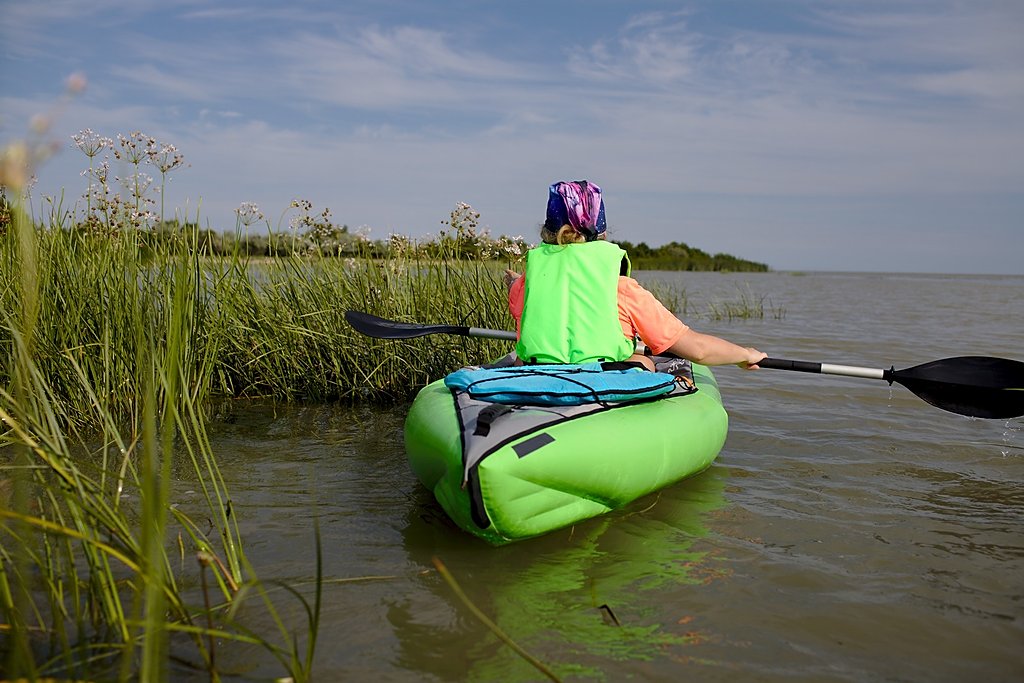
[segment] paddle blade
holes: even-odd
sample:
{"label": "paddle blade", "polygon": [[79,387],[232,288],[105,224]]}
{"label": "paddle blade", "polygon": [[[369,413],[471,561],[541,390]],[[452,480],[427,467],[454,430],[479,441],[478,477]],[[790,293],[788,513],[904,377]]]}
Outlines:
{"label": "paddle blade", "polygon": [[374,338],[387,339],[407,339],[439,333],[459,334],[460,330],[466,330],[457,326],[437,325],[426,325],[393,321],[360,311],[347,310],[344,315],[349,324],[360,333]]}
{"label": "paddle blade", "polygon": [[963,356],[933,361],[904,370],[890,371],[885,378],[902,385],[933,406],[962,415],[984,418],[1005,419],[1024,415],[1024,363],[1007,359],[977,356]]}

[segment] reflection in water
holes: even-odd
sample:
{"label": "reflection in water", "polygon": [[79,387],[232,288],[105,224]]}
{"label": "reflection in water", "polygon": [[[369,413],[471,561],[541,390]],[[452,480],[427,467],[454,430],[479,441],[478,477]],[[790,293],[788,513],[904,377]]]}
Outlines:
{"label": "reflection in water", "polygon": [[[693,550],[694,542],[707,533],[703,522],[708,511],[723,506],[723,470],[713,470],[639,501],[624,510],[543,537],[498,548],[491,547],[457,530],[430,499],[422,504],[436,513],[425,516],[422,508],[413,510],[402,538],[412,560],[428,567],[434,554],[442,559],[474,603],[502,627],[517,643],[560,674],[601,681],[609,660],[622,662],[684,657],[685,648],[701,642],[701,635],[691,631],[686,606],[651,608],[665,588],[708,582],[724,574],[706,550]],[[409,604],[391,604],[388,615],[403,643],[399,661],[402,668],[431,672],[443,679],[494,681],[537,680],[537,671],[511,651],[465,610],[439,576],[424,577],[440,604],[447,605],[451,613],[444,627],[424,624]],[[453,647],[462,653],[453,669]]]}

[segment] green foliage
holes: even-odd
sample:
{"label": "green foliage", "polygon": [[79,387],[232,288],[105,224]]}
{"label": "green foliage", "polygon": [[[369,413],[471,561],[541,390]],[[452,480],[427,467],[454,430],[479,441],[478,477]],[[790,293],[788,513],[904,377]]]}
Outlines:
{"label": "green foliage", "polygon": [[[222,605],[237,610],[249,589],[262,590],[245,558],[225,486],[205,434],[205,419],[200,408],[212,356],[200,326],[210,315],[195,232],[185,237],[179,248],[154,259],[130,232],[107,238],[61,230],[37,230],[15,203],[9,232],[0,238],[0,369],[4,375],[0,393],[0,624],[0,657],[6,674],[32,680],[53,675],[89,680],[167,680],[172,632],[192,643],[196,665],[216,680],[215,642],[229,640],[258,642],[275,654],[294,680],[308,680],[311,652],[299,658],[292,634],[281,625],[281,645],[251,635]],[[172,504],[172,461],[188,466],[205,502],[189,510]],[[319,608],[297,596],[306,606],[314,629]],[[215,588],[206,584],[212,572]]]}
{"label": "green foliage", "polygon": [[266,395],[289,399],[334,400],[340,398],[371,400],[408,398],[421,386],[458,365],[482,361],[501,352],[498,343],[478,340],[436,338],[391,342],[369,339],[357,334],[342,317],[346,309],[362,310],[393,319],[467,321],[475,325],[502,327],[508,324],[498,270],[489,263],[439,261],[414,254],[381,260],[364,256],[345,259],[295,256],[252,263],[239,260],[207,264],[215,271],[212,299],[217,303],[209,334],[220,340],[213,388],[228,395]]}
{"label": "green foliage", "polygon": [[[85,426],[92,421],[95,403],[127,425],[140,423],[144,372],[139,363],[148,349],[150,331],[168,329],[169,291],[190,291],[178,372],[190,400],[200,403],[209,394],[319,400],[391,400],[408,398],[426,382],[461,364],[482,362],[507,350],[498,342],[460,338],[440,338],[382,342],[361,337],[344,322],[343,311],[352,308],[399,320],[447,322],[502,329],[511,325],[500,275],[504,266],[520,268],[525,244],[492,240],[476,229],[475,212],[461,204],[452,212],[451,229],[429,242],[415,243],[398,235],[381,244],[344,231],[344,246],[335,245],[331,254],[282,239],[275,256],[254,256],[247,240],[224,242],[194,223],[165,222],[149,231],[123,230],[103,234],[85,226],[37,228],[39,287],[35,358],[41,373],[53,384],[67,416]],[[747,292],[738,303],[714,304],[712,318],[764,317],[764,301]],[[653,292],[672,310],[686,317],[692,313],[684,290],[652,282]],[[15,241],[0,236],[0,274],[8,284],[16,272]],[[11,335],[0,325],[0,382],[12,377]],[[16,290],[0,286],[0,310],[12,316],[22,308]],[[169,360],[166,334],[158,332],[153,349],[161,366]],[[642,256],[651,250],[642,244],[632,248]]]}
{"label": "green foliage", "polygon": [[768,265],[742,259],[723,253],[711,255],[701,250],[679,242],[674,242],[658,247],[653,248],[642,242],[635,245],[626,241],[619,241],[618,244],[629,253],[633,268],[637,270],[689,271],[754,272],[766,272],[770,269]]}

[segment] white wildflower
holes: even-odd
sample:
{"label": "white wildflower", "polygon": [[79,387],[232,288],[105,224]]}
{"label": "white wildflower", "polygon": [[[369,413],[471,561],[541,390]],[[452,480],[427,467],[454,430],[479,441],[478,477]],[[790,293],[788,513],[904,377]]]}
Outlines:
{"label": "white wildflower", "polygon": [[91,128],[87,128],[76,134],[71,136],[74,143],[78,149],[91,159],[96,156],[102,149],[113,147],[113,142],[111,138],[102,136],[96,133]]}
{"label": "white wildflower", "polygon": [[264,215],[260,210],[257,204],[250,202],[242,202],[235,211],[240,224],[247,227],[256,222],[264,219]]}

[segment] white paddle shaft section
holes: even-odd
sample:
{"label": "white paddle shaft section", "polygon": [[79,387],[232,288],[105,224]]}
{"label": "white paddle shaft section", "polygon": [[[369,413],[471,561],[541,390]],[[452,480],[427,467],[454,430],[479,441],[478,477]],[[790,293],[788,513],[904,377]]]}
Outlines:
{"label": "white paddle shaft section", "polygon": [[875,369],[863,367],[850,366],[834,364],[822,363],[820,372],[823,374],[837,375],[871,379],[885,379],[885,371],[881,369]]}
{"label": "white paddle shaft section", "polygon": [[851,366],[783,359],[766,358],[758,363],[759,367],[770,369],[778,369],[820,374],[827,374],[861,378],[889,380],[890,372],[885,370]]}
{"label": "white paddle shaft section", "polygon": [[479,337],[497,339],[515,341],[517,338],[516,333],[511,331],[486,329],[482,328],[469,327],[467,331],[467,336],[474,337]]}

